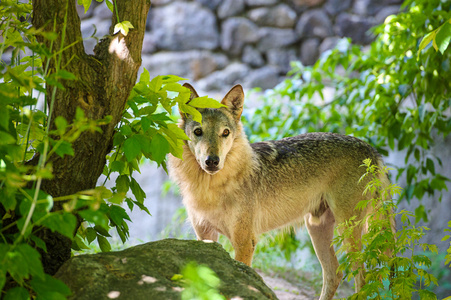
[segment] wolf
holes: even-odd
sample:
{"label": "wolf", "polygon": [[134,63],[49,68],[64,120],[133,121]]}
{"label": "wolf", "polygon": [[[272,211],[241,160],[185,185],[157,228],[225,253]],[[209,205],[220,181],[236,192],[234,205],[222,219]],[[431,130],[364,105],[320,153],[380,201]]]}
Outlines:
{"label": "wolf", "polygon": [[[366,170],[360,167],[364,159],[370,159],[382,168],[383,162],[377,151],[368,144],[354,137],[330,133],[309,133],[274,141],[266,141],[249,144],[240,119],[243,110],[244,94],[241,85],[235,85],[225,96],[221,102],[225,107],[214,109],[199,109],[202,116],[202,124],[194,121],[192,117],[181,112],[180,126],[189,138],[183,146],[183,159],[169,156],[169,174],[179,185],[188,216],[198,239],[217,241],[220,233],[230,240],[235,251],[235,259],[251,266],[253,254],[260,234],[275,229],[299,223],[305,223],[316,253],[322,267],[323,283],[320,300],[332,299],[342,279],[342,273],[337,271],[339,264],[332,243],[335,225],[355,217],[359,220],[369,213],[369,209],[355,210],[356,203],[372,197],[363,195],[366,182],[358,182]],[[353,237],[346,240],[352,250],[359,250],[362,228],[353,231]],[[355,279],[356,292],[365,284],[363,266],[353,266],[360,270]],[[190,84],[184,83],[191,92],[191,100],[199,96]],[[389,182],[385,175],[379,179],[387,186]]]}

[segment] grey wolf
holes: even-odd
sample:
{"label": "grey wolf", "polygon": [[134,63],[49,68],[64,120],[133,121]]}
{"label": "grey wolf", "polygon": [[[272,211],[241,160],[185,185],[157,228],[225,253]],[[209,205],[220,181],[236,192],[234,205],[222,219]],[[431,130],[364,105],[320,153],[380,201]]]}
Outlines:
{"label": "grey wolf", "polygon": [[[366,182],[358,182],[365,171],[361,166],[363,160],[369,158],[380,166],[384,165],[380,155],[368,144],[354,137],[330,133],[309,133],[274,141],[267,141],[250,144],[245,134],[240,120],[243,109],[244,93],[241,85],[235,85],[220,102],[227,107],[215,109],[198,109],[202,115],[202,124],[194,121],[191,116],[182,113],[179,125],[189,137],[183,147],[183,160],[169,156],[169,173],[179,185],[189,219],[199,240],[218,240],[218,234],[223,234],[230,240],[235,251],[235,259],[251,266],[254,250],[260,234],[275,229],[304,221],[310,235],[314,248],[322,267],[323,283],[320,299],[332,299],[342,279],[342,273],[336,271],[339,265],[334,249],[331,245],[335,225],[356,216],[359,220],[369,213],[369,209],[358,211],[354,209],[358,202],[367,198],[363,193]],[[354,230],[354,237],[344,242],[350,243],[353,250],[359,250],[362,230]],[[365,284],[363,265],[355,278],[357,291]],[[185,84],[191,91],[191,100],[199,96],[191,85]],[[382,181],[389,185],[388,179],[383,175]]]}

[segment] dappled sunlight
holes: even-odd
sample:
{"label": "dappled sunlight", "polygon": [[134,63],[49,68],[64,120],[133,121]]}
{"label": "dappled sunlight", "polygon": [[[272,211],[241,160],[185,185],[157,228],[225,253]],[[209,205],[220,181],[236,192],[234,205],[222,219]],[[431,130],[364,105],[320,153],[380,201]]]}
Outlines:
{"label": "dappled sunlight", "polygon": [[126,60],[131,57],[130,52],[125,42],[125,37],[121,34],[117,34],[117,35],[113,37],[110,43],[109,48],[109,53],[112,54],[116,54],[117,57],[122,60]]}

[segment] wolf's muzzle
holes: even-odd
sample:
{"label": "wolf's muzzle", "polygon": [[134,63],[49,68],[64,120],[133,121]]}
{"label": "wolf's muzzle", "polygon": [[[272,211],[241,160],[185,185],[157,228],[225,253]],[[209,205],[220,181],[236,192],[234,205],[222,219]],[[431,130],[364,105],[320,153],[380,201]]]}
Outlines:
{"label": "wolf's muzzle", "polygon": [[217,169],[218,164],[219,166],[220,158],[218,156],[214,155],[210,156],[209,155],[205,161],[205,163],[209,169]]}

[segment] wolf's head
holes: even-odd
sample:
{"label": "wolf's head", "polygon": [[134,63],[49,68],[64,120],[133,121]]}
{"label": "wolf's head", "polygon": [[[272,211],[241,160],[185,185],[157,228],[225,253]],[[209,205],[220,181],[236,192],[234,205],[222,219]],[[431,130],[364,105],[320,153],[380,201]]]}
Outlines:
{"label": "wolf's head", "polygon": [[[182,128],[190,139],[187,144],[202,169],[209,174],[213,175],[220,171],[224,166],[227,155],[233,146],[234,140],[238,134],[241,134],[240,118],[243,110],[244,94],[241,85],[235,85],[226,95],[221,102],[225,107],[214,109],[207,108],[203,109],[198,109],[202,116],[202,124],[193,120],[192,117],[181,112],[182,120]],[[191,90],[191,96],[190,101],[194,98],[199,97],[194,88],[189,84],[185,82],[184,86]]]}

